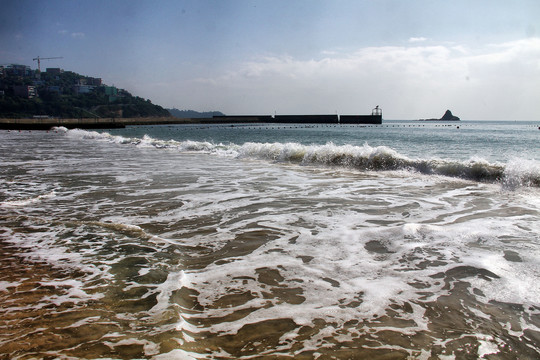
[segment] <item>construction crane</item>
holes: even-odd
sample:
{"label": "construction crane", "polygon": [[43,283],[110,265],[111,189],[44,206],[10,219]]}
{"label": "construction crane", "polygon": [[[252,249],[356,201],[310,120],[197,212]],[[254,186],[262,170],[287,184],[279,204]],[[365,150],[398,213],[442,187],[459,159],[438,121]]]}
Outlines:
{"label": "construction crane", "polygon": [[57,59],[61,59],[64,57],[50,57],[44,58],[37,56],[39,57],[37,57],[32,60],[36,61],[37,60],[38,65],[38,69],[41,73],[40,66],[40,61],[43,60]]}

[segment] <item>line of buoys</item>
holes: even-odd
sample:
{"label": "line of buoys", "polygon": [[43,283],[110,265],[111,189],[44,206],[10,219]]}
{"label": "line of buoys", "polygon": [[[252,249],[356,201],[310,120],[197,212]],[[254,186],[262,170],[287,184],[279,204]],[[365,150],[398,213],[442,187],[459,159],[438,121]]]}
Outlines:
{"label": "line of buoys", "polygon": [[[351,128],[414,128],[426,127],[426,124],[396,124],[376,125],[354,124],[341,124],[333,125],[329,124],[325,125],[312,125],[280,126],[250,126],[238,124],[230,124],[226,125],[219,125],[214,127],[210,126],[202,126],[186,128],[169,126],[168,127],[176,131],[203,130],[217,129],[230,130],[242,129],[251,130],[269,130],[304,129],[327,128],[333,128],[337,127],[344,128],[344,127]],[[452,127],[461,128],[459,126],[448,124],[442,125],[438,124],[433,127]]]}
{"label": "line of buoys", "polygon": [[[478,124],[423,124],[387,124],[375,124],[371,125],[361,124],[305,124],[270,126],[261,124],[259,125],[233,124],[216,124],[208,126],[181,127],[183,126],[166,125],[172,131],[216,130],[235,130],[239,129],[260,131],[267,130],[307,129],[330,128],[427,128],[451,128],[460,129],[463,127],[478,127]],[[540,126],[528,124],[526,127],[536,128],[540,131]],[[153,129],[157,126],[145,126],[145,128]],[[111,131],[123,131],[120,129],[111,129]],[[127,131],[134,131],[134,128],[128,128]]]}

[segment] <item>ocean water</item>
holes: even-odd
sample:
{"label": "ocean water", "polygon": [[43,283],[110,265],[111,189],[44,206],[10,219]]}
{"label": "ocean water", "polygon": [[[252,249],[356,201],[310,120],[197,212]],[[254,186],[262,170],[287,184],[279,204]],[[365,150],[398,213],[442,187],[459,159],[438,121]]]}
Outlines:
{"label": "ocean water", "polygon": [[102,131],[56,129],[48,132],[0,131],[0,359],[538,359],[540,353],[540,122],[479,122],[441,123],[385,121],[383,125],[204,125],[144,126]]}

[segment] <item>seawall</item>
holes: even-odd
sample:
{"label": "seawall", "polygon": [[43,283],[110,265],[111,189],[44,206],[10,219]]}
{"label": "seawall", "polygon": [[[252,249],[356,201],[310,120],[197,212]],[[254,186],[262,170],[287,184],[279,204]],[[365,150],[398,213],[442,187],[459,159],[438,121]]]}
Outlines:
{"label": "seawall", "polygon": [[94,129],[107,128],[122,128],[129,125],[144,125],[167,124],[177,124],[198,123],[190,119],[180,119],[172,117],[150,117],[148,118],[95,118],[65,119],[44,118],[36,119],[0,119],[0,129],[9,130],[48,130],[54,127],[62,126],[68,128]]}
{"label": "seawall", "polygon": [[382,124],[382,115],[341,115],[340,118],[340,124]]}
{"label": "seawall", "polygon": [[131,125],[164,125],[187,124],[209,124],[232,123],[288,123],[311,124],[382,124],[382,115],[278,115],[274,116],[266,115],[232,115],[230,116],[217,116],[210,118],[187,118],[165,117],[131,118],[91,118],[69,119],[40,118],[26,119],[14,119],[0,118],[0,129],[7,130],[48,130],[54,127],[62,126],[67,128],[96,129],[121,128]]}
{"label": "seawall", "polygon": [[244,122],[279,123],[283,124],[284,123],[290,124],[294,123],[301,124],[382,124],[382,115],[348,115],[326,114],[321,115],[280,115],[270,116],[248,115],[244,115],[238,116],[234,115],[226,116],[216,116],[213,118],[221,121],[219,122]]}

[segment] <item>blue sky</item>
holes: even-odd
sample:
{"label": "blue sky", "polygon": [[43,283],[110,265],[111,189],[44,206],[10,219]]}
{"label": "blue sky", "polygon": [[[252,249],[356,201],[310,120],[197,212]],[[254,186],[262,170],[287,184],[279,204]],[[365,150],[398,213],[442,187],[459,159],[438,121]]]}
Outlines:
{"label": "blue sky", "polygon": [[37,67],[34,57],[64,57],[56,60],[43,60],[42,67],[58,67],[90,76],[101,77],[106,84],[118,86],[163,106],[203,111],[218,110],[231,114],[368,113],[376,105],[381,105],[386,119],[410,119],[441,116],[447,108],[463,119],[480,120],[540,120],[540,0],[495,0],[439,1],[435,0],[281,1],[164,1],[0,0],[0,64],[19,63]]}

